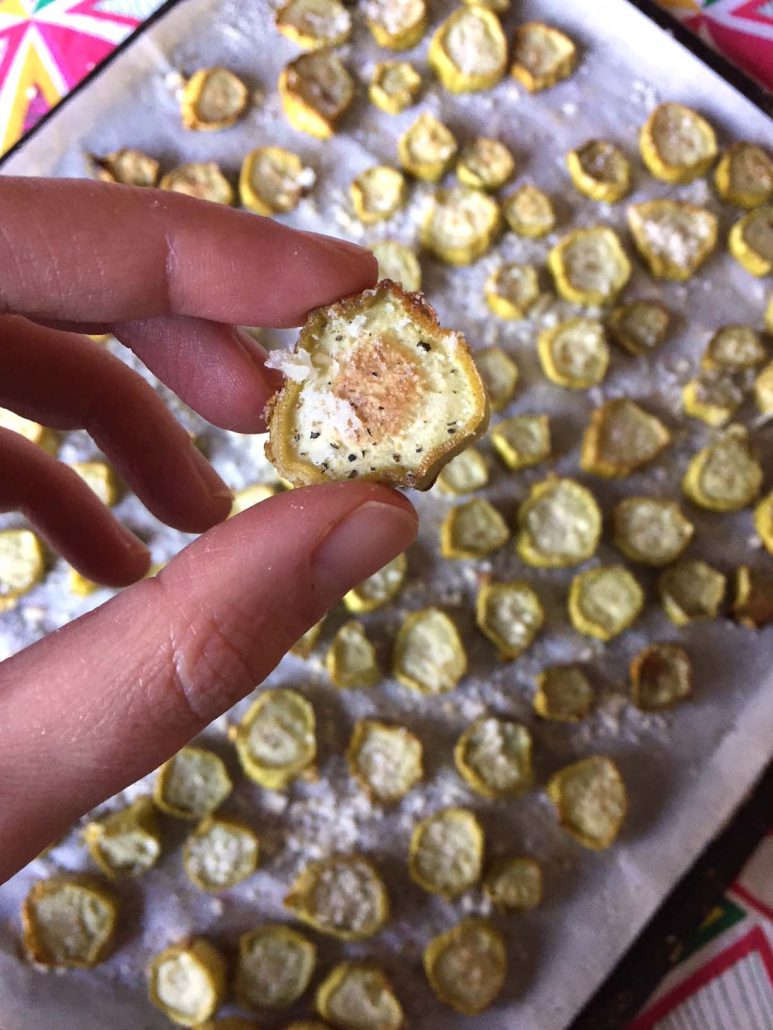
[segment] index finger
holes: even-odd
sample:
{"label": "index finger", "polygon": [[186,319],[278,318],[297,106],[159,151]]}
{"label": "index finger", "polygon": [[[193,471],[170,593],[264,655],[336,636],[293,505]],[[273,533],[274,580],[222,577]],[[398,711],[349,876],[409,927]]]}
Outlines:
{"label": "index finger", "polygon": [[177,314],[233,324],[287,327],[301,324],[308,310],[374,284],[377,264],[369,250],[332,238],[298,231],[269,219],[170,192],[79,180],[16,178],[0,178],[0,310],[25,314],[33,318],[110,323]]}

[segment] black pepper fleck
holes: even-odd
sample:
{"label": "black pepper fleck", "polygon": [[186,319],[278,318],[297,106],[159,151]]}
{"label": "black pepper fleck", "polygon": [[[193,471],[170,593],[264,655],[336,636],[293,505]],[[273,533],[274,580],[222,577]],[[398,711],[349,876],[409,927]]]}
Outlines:
{"label": "black pepper fleck", "polygon": [[312,431],[310,434],[310,439],[315,440],[319,438],[321,434],[320,431]]}
{"label": "black pepper fleck", "polygon": [[351,452],[348,456],[348,461],[353,463],[356,459],[356,454],[352,453]]}

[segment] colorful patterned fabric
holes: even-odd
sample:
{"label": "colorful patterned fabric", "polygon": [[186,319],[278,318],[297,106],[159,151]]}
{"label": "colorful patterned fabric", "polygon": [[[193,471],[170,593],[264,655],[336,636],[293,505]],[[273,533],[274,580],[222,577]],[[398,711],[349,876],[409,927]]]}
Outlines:
{"label": "colorful patterned fabric", "polygon": [[[162,0],[0,0],[0,154],[4,153],[81,80],[162,4]],[[773,0],[657,0],[705,40],[724,53],[773,91]]]}
{"label": "colorful patterned fabric", "polygon": [[762,841],[720,904],[708,917],[679,965],[667,976],[641,1014],[629,1025],[628,1030],[756,1030],[769,1030],[773,1025],[773,834],[773,830]]}

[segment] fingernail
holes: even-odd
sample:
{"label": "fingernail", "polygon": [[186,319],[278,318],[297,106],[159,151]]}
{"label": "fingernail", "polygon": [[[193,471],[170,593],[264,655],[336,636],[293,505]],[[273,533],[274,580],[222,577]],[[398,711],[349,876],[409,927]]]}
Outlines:
{"label": "fingernail", "polygon": [[206,492],[214,499],[233,501],[233,493],[196,446],[192,443],[191,450],[192,463]]}
{"label": "fingernail", "polygon": [[403,551],[413,542],[417,531],[417,520],[415,514],[404,508],[380,502],[370,501],[359,507],[342,521],[335,525],[317,548],[312,559],[312,586],[320,602],[325,608],[329,607],[349,590],[377,571]]}

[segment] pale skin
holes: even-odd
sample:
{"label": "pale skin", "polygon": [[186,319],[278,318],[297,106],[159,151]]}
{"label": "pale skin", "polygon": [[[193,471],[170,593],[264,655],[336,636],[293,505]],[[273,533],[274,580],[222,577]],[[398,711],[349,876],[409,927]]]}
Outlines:
{"label": "pale skin", "polygon": [[192,408],[214,425],[243,433],[263,432],[263,408],[281,381],[263,366],[265,352],[237,325],[299,326],[310,309],[373,285],[378,269],[369,252],[347,243],[289,229],[267,219],[172,194],[82,181],[3,178],[0,186],[0,405],[60,431],[84,427],[152,514],[177,529],[203,534],[153,578],[143,580],[151,560],[146,546],[118,522],[74,472],[16,434],[0,429],[0,511],[21,511],[54,549],[89,579],[124,589],[106,604],[0,664],[0,882],[23,866],[85,811],[149,772],[261,682],[295,641],[350,589],[405,549],[417,534],[416,512],[403,496],[381,485],[352,481],[279,494],[227,521],[232,494],[149,386],[134,372],[83,333],[111,332]]}

